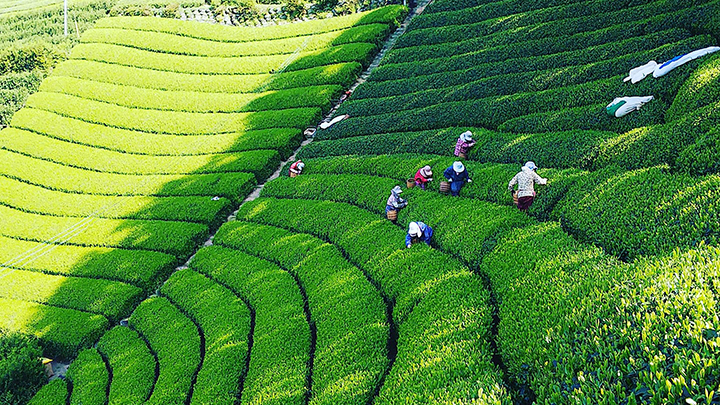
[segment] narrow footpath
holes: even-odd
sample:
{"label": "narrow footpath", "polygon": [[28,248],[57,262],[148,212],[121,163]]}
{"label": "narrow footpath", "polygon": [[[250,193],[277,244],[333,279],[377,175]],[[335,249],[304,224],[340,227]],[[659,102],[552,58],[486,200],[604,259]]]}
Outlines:
{"label": "narrow footpath", "polygon": [[[428,5],[435,0],[419,0],[415,8],[410,11],[401,25],[388,38],[382,48],[365,71],[363,71],[354,84],[350,86],[348,90],[352,92],[361,84],[365,82],[371,74],[380,64],[386,53],[392,49],[396,43],[398,38],[404,33],[414,17],[422,13]],[[297,155],[302,148],[312,142],[315,138],[309,137],[302,141],[289,158],[281,163],[274,173],[263,182],[258,184],[255,188],[241,203],[237,208],[226,220],[223,224],[236,219],[236,214],[245,203],[255,200],[259,197],[265,184],[279,177],[288,163],[295,161]],[[337,100],[325,117],[317,126],[324,122],[328,122],[332,119],[343,101]],[[176,268],[176,270],[186,269],[196,254],[193,254],[186,263]],[[202,247],[212,246],[215,234],[214,232]]]}
{"label": "narrow footpath", "polygon": [[[361,74],[358,78],[347,90],[354,91],[358,86],[366,81],[370,75],[379,65],[387,52],[391,50],[396,43],[399,36],[405,32],[411,21],[414,17],[422,13],[428,5],[435,0],[418,0],[415,8],[410,11],[401,25],[388,38],[381,49],[368,67]],[[305,146],[313,141],[313,137],[308,137],[301,142],[288,159],[280,163],[275,172],[263,182],[258,184],[255,188],[241,203],[235,210],[220,226],[227,222],[235,220],[237,213],[244,204],[259,197],[265,184],[279,177],[288,164],[294,161],[299,151]],[[50,379],[65,378],[70,363],[67,363],[55,360],[51,364],[53,375]],[[175,268],[175,271],[187,269],[190,263],[201,248],[205,247],[212,246],[215,235],[215,231],[188,259],[185,263]],[[343,102],[337,99],[330,110],[322,121],[318,123],[329,122]],[[120,325],[127,325],[127,319],[120,320]],[[154,295],[159,295],[159,287]]]}

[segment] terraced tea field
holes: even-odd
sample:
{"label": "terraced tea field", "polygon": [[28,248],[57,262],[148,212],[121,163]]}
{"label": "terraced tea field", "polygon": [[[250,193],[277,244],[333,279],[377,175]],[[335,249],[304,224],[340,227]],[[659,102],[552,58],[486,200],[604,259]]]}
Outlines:
{"label": "terraced tea field", "polygon": [[5,14],[20,12],[24,11],[33,10],[63,3],[62,0],[2,0],[0,3],[0,15]]}
{"label": "terraced tea field", "polygon": [[[183,402],[188,398],[209,398],[221,402],[233,402],[242,366],[220,382],[216,375],[229,358],[243,365],[247,356],[252,303],[253,329],[273,331],[270,325],[254,326],[255,315],[273,318],[272,296],[253,290],[257,297],[237,298],[253,284],[231,289],[208,277],[194,299],[180,286],[198,282],[199,273],[187,271],[172,294],[169,281],[160,291],[162,297],[141,302],[180,264],[184,262],[257,183],[264,181],[301,141],[303,130],[317,122],[343,90],[367,64],[397,19],[402,18],[403,7],[393,7],[367,13],[301,25],[289,29],[243,30],[168,20],[115,18],[101,21],[73,50],[70,60],[59,65],[0,134],[3,155],[2,188],[2,329],[38,335],[48,355],[70,359],[98,340],[110,326],[129,314],[133,331],[107,334],[98,347],[81,352],[69,376],[73,383],[73,401],[85,403],[106,392],[104,385],[92,379],[99,361],[126,361],[124,347],[152,353],[159,366],[159,376],[139,382],[132,375],[127,386],[119,367],[105,377],[120,385],[110,390],[111,401],[133,392],[132,398],[161,403]],[[297,295],[286,311],[299,313],[309,342],[309,326],[302,312],[303,302],[294,280],[284,273],[277,279]],[[287,388],[304,398],[304,375]],[[218,305],[230,311],[225,322],[211,314]],[[172,332],[161,329],[173,316],[180,323]],[[267,371],[257,370],[258,381],[268,381]],[[176,360],[195,363],[177,370]],[[144,384],[149,389],[136,391],[136,384]],[[228,328],[237,330],[228,337]]]}
{"label": "terraced tea field", "polygon": [[[376,67],[334,114],[350,116],[322,131],[297,153],[307,165],[301,176],[265,180],[297,150],[305,127],[315,126],[370,62],[406,9],[388,6],[368,13],[269,28],[229,28],[150,18],[101,19],[73,50],[71,59],[58,66],[0,134],[4,165],[0,183],[0,251],[3,256],[0,327],[39,336],[47,354],[73,360],[66,380],[55,380],[41,388],[31,404],[209,403],[276,404],[712,404],[720,402],[720,295],[718,132],[720,53],[703,56],[659,78],[649,77],[635,84],[622,81],[631,68],[720,43],[720,1],[640,0],[619,4],[605,0],[433,0],[409,25]],[[442,171],[453,164],[455,140],[468,129],[478,142],[464,161],[472,179],[456,198],[437,192]],[[548,180],[526,215],[513,206],[507,183],[529,159]],[[427,190],[402,187],[409,204],[394,223],[385,219],[384,203],[391,190],[428,164],[436,173]],[[604,108],[614,97],[647,95],[655,99],[626,117],[609,117]],[[435,229],[430,245],[404,246],[408,223],[421,220]],[[257,184],[263,184],[260,198],[241,203]],[[128,326],[112,326],[129,314]]]}
{"label": "terraced tea field", "polygon": [[[457,2],[437,0],[418,16],[380,66],[338,111],[351,117],[316,135],[317,141],[300,151],[310,173],[298,179],[288,178],[269,183],[250,218],[277,223],[280,217],[297,227],[295,218],[317,206],[319,210],[349,211],[348,205],[379,218],[383,213],[382,197],[425,165],[432,165],[437,177],[454,160],[451,154],[458,135],[470,128],[478,141],[465,163],[474,182],[464,187],[459,200],[416,189],[405,191],[411,205],[400,212],[399,225],[419,219],[435,227],[435,248],[457,258],[481,277],[492,298],[494,353],[492,371],[498,381],[504,381],[515,403],[676,403],[687,399],[706,404],[719,400],[717,370],[717,248],[718,229],[716,155],[713,143],[719,99],[715,95],[717,55],[694,61],[657,80],[651,77],[633,85],[622,80],[630,69],[653,59],[659,61],[718,43],[717,2],[636,2],[617,12],[605,1],[557,2]],[[526,160],[535,160],[551,184],[540,191],[528,217],[513,208],[506,184]],[[654,94],[655,101],[621,120],[605,115],[604,106],[615,97]],[[477,390],[488,391],[494,384],[478,384],[463,397]],[[427,397],[410,403],[432,402]],[[309,217],[297,222],[313,223]]]}

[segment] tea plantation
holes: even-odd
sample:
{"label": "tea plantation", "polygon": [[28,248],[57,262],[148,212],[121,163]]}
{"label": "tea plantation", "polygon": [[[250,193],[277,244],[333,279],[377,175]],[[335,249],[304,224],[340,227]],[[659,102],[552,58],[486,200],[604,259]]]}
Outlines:
{"label": "tea plantation", "polygon": [[[372,60],[409,10],[395,5],[353,15],[261,28],[235,28],[148,17],[101,18],[27,100],[0,135],[0,330],[34,336],[47,356],[72,361],[66,379],[54,379],[39,390],[30,404],[720,404],[720,181],[719,172],[720,52],[696,59],[659,78],[650,76],[635,84],[622,81],[631,68],[720,44],[720,0],[631,0],[620,4],[606,0],[435,0],[420,6],[382,54],[379,66]],[[442,171],[453,164],[455,140],[468,129],[477,141],[464,161],[472,180],[456,198],[437,192]],[[546,179],[527,215],[513,206],[507,183],[528,159],[535,162]],[[369,72],[334,114],[350,117],[316,133],[312,142],[300,147],[305,128],[315,127],[367,67]],[[616,97],[648,95],[655,100],[622,118],[610,117],[604,107]],[[435,230],[430,246],[404,244],[409,222],[422,220]],[[385,199],[398,184],[409,203],[394,223],[385,219]],[[436,173],[427,190],[405,187],[405,181],[426,164]],[[289,178],[285,164],[300,158],[307,165],[301,176]],[[260,184],[260,197],[246,198]]]}

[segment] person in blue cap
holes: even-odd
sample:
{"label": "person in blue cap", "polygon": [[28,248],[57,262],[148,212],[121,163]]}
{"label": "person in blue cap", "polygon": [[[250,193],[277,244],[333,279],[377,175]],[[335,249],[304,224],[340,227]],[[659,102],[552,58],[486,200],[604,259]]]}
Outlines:
{"label": "person in blue cap", "polygon": [[462,162],[456,160],[453,165],[449,167],[445,170],[443,174],[444,176],[450,184],[452,196],[458,196],[461,189],[466,183],[471,183],[472,181],[469,177],[468,173],[464,166]]}
{"label": "person in blue cap", "polygon": [[413,243],[424,242],[430,247],[430,241],[433,234],[433,229],[429,226],[422,222],[418,221],[416,222],[411,222],[409,225],[408,231],[405,242],[407,248],[411,247]]}

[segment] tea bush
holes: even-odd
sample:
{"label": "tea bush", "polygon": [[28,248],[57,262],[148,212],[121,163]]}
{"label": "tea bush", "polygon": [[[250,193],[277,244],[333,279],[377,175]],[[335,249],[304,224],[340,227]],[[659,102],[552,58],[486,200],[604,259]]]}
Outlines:
{"label": "tea bush", "polygon": [[181,311],[165,298],[155,297],[143,301],[135,310],[129,320],[130,326],[137,331],[148,343],[150,349],[157,357],[159,373],[151,394],[146,403],[159,404],[184,404],[188,398],[192,385],[193,377],[201,363],[200,340],[199,331],[193,322],[180,312]]}
{"label": "tea bush", "polygon": [[[241,251],[280,266],[295,277],[307,296],[307,306],[312,324],[316,329],[316,338],[312,371],[312,382],[310,400],[311,404],[352,403],[365,403],[371,398],[388,367],[388,354],[389,325],[386,318],[386,308],[380,295],[360,269],[351,264],[337,248],[309,235],[293,233],[280,228],[238,221],[232,221],[220,228],[214,241],[224,248],[202,250],[198,255],[202,258],[211,257],[211,261],[199,261],[197,265],[202,271],[222,258],[233,257],[240,259],[236,263],[248,263],[261,270],[269,265],[239,252]],[[234,266],[215,266],[219,269],[227,269],[222,272],[211,270],[216,277],[227,272]],[[268,356],[271,358],[255,360],[259,365],[278,356]],[[264,291],[264,287],[247,293],[254,295]],[[348,380],[352,380],[352,386],[340,389]],[[251,366],[251,374],[260,372]],[[231,253],[228,248],[239,250]],[[222,280],[230,280],[227,275]]]}
{"label": "tea bush", "polygon": [[[303,311],[303,298],[298,287],[292,277],[271,263],[225,248],[213,246],[200,250],[193,260],[191,267],[226,286],[239,296],[245,299],[254,316],[252,335],[257,338],[253,340],[252,353],[243,382],[242,398],[245,403],[259,403],[265,398],[272,398],[287,404],[300,404],[305,400],[306,381],[309,372],[311,343],[310,325],[306,321]],[[223,365],[218,364],[218,373],[228,361],[241,365],[245,358],[225,361]],[[227,328],[217,328],[217,333],[227,333]],[[211,313],[215,311],[211,308],[206,308]]]}
{"label": "tea bush", "polygon": [[96,349],[86,349],[79,353],[78,356],[68,369],[67,376],[73,388],[71,393],[70,400],[70,405],[93,404],[104,404],[107,398],[106,392],[109,382],[109,372],[103,359]]}
{"label": "tea bush", "polygon": [[[375,403],[392,403],[397,397],[408,398],[415,402],[422,402],[436,397],[450,402],[455,398],[477,398],[481,400],[508,403],[509,399],[501,386],[499,372],[490,361],[488,338],[490,314],[487,310],[487,292],[467,268],[447,255],[422,246],[406,249],[403,242],[405,232],[377,216],[345,204],[299,200],[258,199],[244,205],[237,218],[288,228],[296,232],[307,232],[326,238],[341,247],[354,262],[363,264],[365,270],[395,302],[393,318],[398,325],[399,336],[397,357]],[[418,363],[438,365],[418,370]],[[389,235],[379,240],[377,235]]]}
{"label": "tea bush", "polygon": [[[244,371],[242,365],[250,350],[248,338],[251,330],[251,314],[246,304],[229,290],[196,272],[186,269],[175,272],[161,288],[160,292],[174,302],[196,324],[203,339],[202,363],[192,382],[192,394],[189,403],[206,403],[231,404],[235,403],[239,389],[238,385]],[[154,322],[163,322],[161,318]]]}
{"label": "tea bush", "polygon": [[149,348],[136,332],[128,327],[116,326],[102,336],[97,346],[98,352],[105,358],[112,373],[108,394],[108,404],[139,403],[144,401],[149,397],[155,382],[155,376],[156,362]]}

